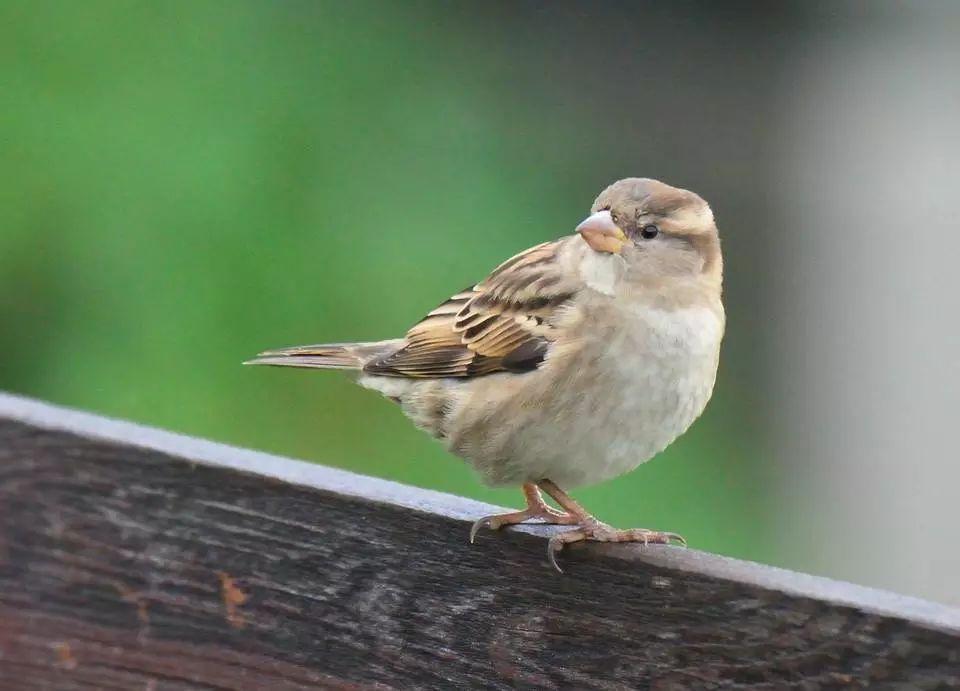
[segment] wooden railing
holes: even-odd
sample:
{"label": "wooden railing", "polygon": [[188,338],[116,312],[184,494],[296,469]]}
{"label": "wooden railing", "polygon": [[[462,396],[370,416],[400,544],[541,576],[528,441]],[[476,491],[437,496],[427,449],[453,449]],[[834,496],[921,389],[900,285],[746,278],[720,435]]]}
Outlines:
{"label": "wooden railing", "polygon": [[483,534],[472,547],[466,539],[469,521],[496,508],[461,498],[93,416],[0,394],[0,686],[4,689],[205,689],[726,688],[960,688],[960,610],[916,599],[676,547],[621,545],[576,547],[563,551],[564,575],[546,566],[546,526]]}

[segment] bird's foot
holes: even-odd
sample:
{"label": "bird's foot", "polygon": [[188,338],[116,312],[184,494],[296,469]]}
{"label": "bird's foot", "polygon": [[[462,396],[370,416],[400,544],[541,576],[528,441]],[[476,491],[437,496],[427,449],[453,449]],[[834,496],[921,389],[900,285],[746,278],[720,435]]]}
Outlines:
{"label": "bird's foot", "polygon": [[532,483],[527,483],[522,487],[527,501],[527,508],[521,511],[485,516],[473,523],[470,532],[470,543],[474,542],[477,532],[483,527],[488,527],[493,530],[498,530],[506,526],[520,524],[532,519],[539,519],[541,524],[578,525],[582,521],[580,516],[568,511],[559,511],[549,506],[545,503],[537,486]]}
{"label": "bird's foot", "polygon": [[498,530],[506,526],[524,523],[532,519],[539,519],[539,524],[575,525],[579,523],[578,517],[552,508],[546,505],[531,507],[521,511],[484,516],[473,523],[470,532],[470,542],[473,543],[477,534],[481,528],[487,527],[493,530]]}
{"label": "bird's foot", "polygon": [[676,543],[682,546],[686,546],[686,540],[676,533],[655,531],[641,528],[619,530],[599,521],[591,516],[581,522],[578,529],[556,534],[548,541],[547,552],[549,561],[559,572],[563,572],[557,561],[557,555],[565,545],[583,541],[608,542],[638,542],[644,544],[671,544]]}

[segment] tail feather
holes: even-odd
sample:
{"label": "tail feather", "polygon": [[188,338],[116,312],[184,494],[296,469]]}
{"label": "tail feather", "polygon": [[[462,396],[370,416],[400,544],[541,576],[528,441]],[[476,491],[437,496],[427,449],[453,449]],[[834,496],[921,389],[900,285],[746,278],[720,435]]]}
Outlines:
{"label": "tail feather", "polygon": [[324,369],[332,369],[355,370],[362,369],[367,362],[386,353],[402,345],[402,339],[376,342],[319,344],[268,350],[260,353],[254,358],[243,363],[247,365],[260,365],[283,366]]}

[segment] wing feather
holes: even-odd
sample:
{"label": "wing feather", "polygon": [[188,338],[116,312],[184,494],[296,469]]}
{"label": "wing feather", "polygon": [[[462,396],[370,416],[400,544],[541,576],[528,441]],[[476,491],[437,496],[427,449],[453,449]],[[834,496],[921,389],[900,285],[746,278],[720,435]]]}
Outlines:
{"label": "wing feather", "polygon": [[456,294],[434,309],[409,330],[402,347],[366,364],[363,371],[373,374],[414,378],[468,378],[503,371],[527,371],[540,365],[555,337],[554,328],[559,311],[580,290],[580,284],[564,275],[558,264],[558,254],[562,248],[562,240],[539,245],[520,253],[500,265],[483,282]]}

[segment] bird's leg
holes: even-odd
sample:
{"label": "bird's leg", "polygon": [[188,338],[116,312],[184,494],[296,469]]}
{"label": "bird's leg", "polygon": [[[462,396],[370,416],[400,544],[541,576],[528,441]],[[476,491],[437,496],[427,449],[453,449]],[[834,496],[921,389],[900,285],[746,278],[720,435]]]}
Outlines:
{"label": "bird's leg", "polygon": [[580,525],[580,516],[556,510],[547,505],[544,501],[539,488],[533,483],[525,483],[522,488],[526,499],[527,506],[524,510],[515,512],[486,516],[476,521],[471,528],[470,535],[470,542],[473,543],[477,532],[484,526],[497,530],[505,526],[522,523],[530,519],[539,518],[543,524]]}
{"label": "bird's leg", "polygon": [[654,531],[642,528],[621,530],[615,529],[595,518],[554,483],[546,479],[536,483],[565,510],[569,516],[575,517],[578,529],[556,534],[548,542],[548,559],[557,570],[562,572],[556,560],[556,555],[567,544],[583,541],[614,542],[639,542],[645,544],[669,544],[676,542],[685,546],[687,541],[681,536],[674,533]]}

